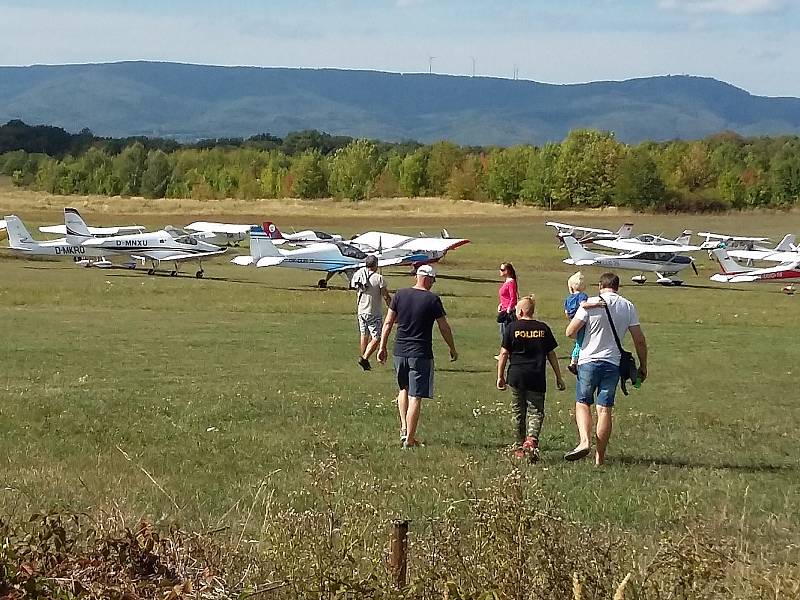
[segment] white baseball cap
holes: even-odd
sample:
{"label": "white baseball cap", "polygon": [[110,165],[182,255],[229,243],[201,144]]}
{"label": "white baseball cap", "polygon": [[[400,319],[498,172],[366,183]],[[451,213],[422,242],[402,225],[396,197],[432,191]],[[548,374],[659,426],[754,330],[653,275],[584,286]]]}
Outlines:
{"label": "white baseball cap", "polygon": [[429,265],[422,265],[417,269],[416,274],[418,276],[424,276],[429,277],[435,279],[436,277],[436,273],[434,269]]}

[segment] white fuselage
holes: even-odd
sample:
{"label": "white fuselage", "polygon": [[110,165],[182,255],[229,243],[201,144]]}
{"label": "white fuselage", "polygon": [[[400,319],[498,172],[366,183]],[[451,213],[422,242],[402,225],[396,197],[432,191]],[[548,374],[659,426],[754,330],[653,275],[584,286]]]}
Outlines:
{"label": "white fuselage", "polygon": [[319,242],[294,250],[279,250],[283,260],[277,266],[285,268],[297,268],[318,271],[332,272],[352,267],[356,269],[366,258],[366,254],[355,248],[346,244],[338,243]]}
{"label": "white fuselage", "polygon": [[10,246],[13,250],[21,251],[31,256],[82,257],[101,257],[111,253],[78,244],[70,244],[63,239],[52,240],[44,242],[38,242],[32,241],[17,243]]}
{"label": "white fuselage", "polygon": [[165,230],[155,232],[100,238],[90,238],[79,244],[85,248],[90,248],[101,253],[136,255],[157,261],[164,260],[173,260],[175,254],[187,255],[180,259],[200,258],[206,255],[220,253],[221,248],[203,241],[199,241],[191,235],[183,235],[175,237]]}
{"label": "white fuselage", "polygon": [[[651,272],[666,276],[673,275],[689,267],[692,260],[682,255],[665,253],[664,257],[659,257],[657,253],[641,252],[598,258],[590,265],[606,268],[632,270],[642,272]],[[567,259],[563,262],[569,264],[577,264],[573,259]]]}

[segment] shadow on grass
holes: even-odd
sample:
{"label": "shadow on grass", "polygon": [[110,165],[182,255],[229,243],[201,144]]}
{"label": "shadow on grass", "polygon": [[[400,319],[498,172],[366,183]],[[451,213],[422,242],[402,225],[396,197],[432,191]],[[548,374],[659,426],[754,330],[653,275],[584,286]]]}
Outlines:
{"label": "shadow on grass", "polygon": [[501,282],[496,279],[492,279],[475,277],[466,276],[450,275],[437,275],[437,279],[461,281],[475,283],[486,283],[495,284],[499,286]]}
{"label": "shadow on grass", "polygon": [[465,368],[447,367],[436,367],[436,371],[440,372],[457,373],[495,373],[496,369]]}
{"label": "shadow on grass", "polygon": [[653,465],[686,468],[724,469],[755,473],[787,473],[800,471],[800,467],[795,464],[784,464],[756,463],[752,464],[728,462],[723,461],[716,463],[709,461],[690,459],[681,459],[670,457],[646,457],[623,456],[614,458],[614,462],[634,466],[649,466]]}
{"label": "shadow on grass", "polygon": [[760,291],[758,287],[741,288],[727,287],[719,287],[710,285],[690,284],[685,283],[676,287],[682,288],[698,290],[723,291],[726,292],[752,292],[763,291],[762,287]]}
{"label": "shadow on grass", "polygon": [[[298,287],[291,287],[275,286],[268,282],[249,279],[241,279],[225,277],[217,277],[205,275],[202,279],[203,281],[220,282],[249,285],[262,287],[274,290],[299,292],[297,291],[314,291],[318,292],[335,291],[349,291],[345,288],[338,288],[334,287],[320,288],[316,285],[310,284],[306,286]],[[151,275],[141,270],[137,270],[121,269],[128,272],[107,273],[109,277],[114,278],[120,277],[139,278],[149,279],[150,278],[165,278],[196,279],[193,273],[187,272],[181,272],[173,278],[168,271],[163,272],[159,271]]]}

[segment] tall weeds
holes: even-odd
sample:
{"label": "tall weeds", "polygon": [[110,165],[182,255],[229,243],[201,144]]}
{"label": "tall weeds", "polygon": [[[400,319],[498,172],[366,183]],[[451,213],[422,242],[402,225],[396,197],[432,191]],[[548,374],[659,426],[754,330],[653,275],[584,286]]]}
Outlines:
{"label": "tall weeds", "polygon": [[347,598],[482,600],[707,599],[800,598],[800,575],[797,565],[775,562],[746,550],[736,539],[723,537],[689,514],[677,516],[678,525],[651,541],[601,525],[571,522],[564,508],[538,486],[535,473],[514,469],[482,490],[465,480],[462,497],[449,499],[439,513],[411,523],[409,542],[409,584],[397,589],[387,565],[389,527],[393,516],[370,504],[368,491],[340,476],[334,454],[309,471],[309,486],[299,489],[296,497],[276,501],[267,477],[253,492],[250,502],[240,503],[239,518],[204,533],[189,533],[176,528],[161,532],[144,522],[128,528],[99,515],[42,514],[25,521],[0,522],[0,598],[218,598],[338,599]]}

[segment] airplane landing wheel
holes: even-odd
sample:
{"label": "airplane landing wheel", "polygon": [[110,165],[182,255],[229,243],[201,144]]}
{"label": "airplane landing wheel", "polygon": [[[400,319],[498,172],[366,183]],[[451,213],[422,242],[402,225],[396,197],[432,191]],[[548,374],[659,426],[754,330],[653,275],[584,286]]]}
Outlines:
{"label": "airplane landing wheel", "polygon": [[202,279],[204,275],[204,271],[201,269],[196,272],[195,277],[199,279]]}
{"label": "airplane landing wheel", "polygon": [[149,268],[147,272],[148,275],[154,275],[155,271],[155,269],[153,268]]}
{"label": "airplane landing wheel", "polygon": [[320,289],[324,289],[327,288],[327,281],[324,279],[320,279],[317,284],[317,285]]}
{"label": "airplane landing wheel", "polygon": [[178,271],[174,270],[170,272],[170,276],[172,277],[176,277],[177,276],[177,272]]}

